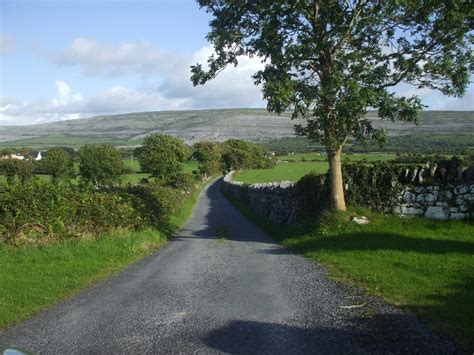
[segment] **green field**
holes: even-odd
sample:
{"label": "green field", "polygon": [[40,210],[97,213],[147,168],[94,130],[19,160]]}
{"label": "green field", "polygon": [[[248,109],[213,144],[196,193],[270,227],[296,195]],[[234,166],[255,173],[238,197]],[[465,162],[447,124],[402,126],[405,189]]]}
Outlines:
{"label": "green field", "polygon": [[[471,334],[474,324],[474,223],[459,221],[437,221],[419,218],[404,218],[376,213],[364,210],[353,210],[348,214],[326,213],[317,221],[297,227],[288,227],[277,225],[258,216],[246,207],[234,201],[241,211],[249,217],[285,246],[305,256],[323,264],[328,268],[332,278],[358,287],[364,287],[369,293],[380,296],[389,302],[413,312],[431,328],[453,337],[460,346],[471,353],[474,349],[474,339]],[[348,222],[349,215],[362,215],[369,216],[371,223],[367,225],[359,225]],[[370,306],[365,309],[370,313]]]}
{"label": "green field", "polygon": [[142,144],[143,140],[130,140],[111,137],[97,137],[89,135],[90,136],[70,136],[62,134],[50,134],[44,136],[17,140],[9,142],[0,142],[0,148],[13,147],[19,148],[22,147],[27,147],[31,149],[46,149],[55,146],[64,146],[78,148],[87,144],[110,144],[116,146],[137,146]]}
{"label": "green field", "polygon": [[328,163],[323,161],[321,162],[308,162],[278,163],[274,168],[268,169],[261,169],[245,170],[240,172],[236,172],[233,178],[235,180],[250,184],[255,183],[263,183],[283,181],[296,181],[311,171],[315,171],[322,174],[326,172],[328,168]]}
{"label": "green field", "polygon": [[[124,174],[123,177],[123,182],[126,183],[137,184],[141,180],[145,178],[149,178],[150,174],[140,172],[140,166],[138,160],[124,159],[124,166],[132,168],[136,173]],[[192,173],[193,170],[197,170],[198,166],[198,161],[190,160],[183,164],[183,173]],[[37,178],[43,181],[50,181],[50,175],[36,175],[36,179]],[[6,182],[6,179],[4,175],[0,175],[0,183]],[[78,178],[76,178],[71,181],[75,184],[78,182]],[[75,164],[76,172],[78,172],[78,163]]]}
{"label": "green field", "polygon": [[200,191],[197,191],[185,201],[178,211],[171,216],[170,221],[154,230],[148,229],[136,231],[119,230],[113,233],[109,233],[97,239],[86,239],[67,240],[37,247],[33,246],[18,247],[0,244],[0,329],[24,319],[56,302],[69,296],[80,289],[88,286],[122,269],[127,265],[149,254],[164,244],[168,238],[176,232],[189,217],[196,202]]}
{"label": "green field", "polygon": [[[303,176],[312,171],[322,174],[327,173],[328,165],[325,155],[320,155],[317,153],[299,153],[299,154],[280,156],[277,164],[274,168],[268,169],[255,169],[238,172],[233,176],[234,180],[250,184],[255,183],[263,183],[283,181],[297,181]],[[343,155],[343,161],[361,161],[365,159],[369,162],[390,160],[395,158],[395,154],[373,153],[361,154]]]}

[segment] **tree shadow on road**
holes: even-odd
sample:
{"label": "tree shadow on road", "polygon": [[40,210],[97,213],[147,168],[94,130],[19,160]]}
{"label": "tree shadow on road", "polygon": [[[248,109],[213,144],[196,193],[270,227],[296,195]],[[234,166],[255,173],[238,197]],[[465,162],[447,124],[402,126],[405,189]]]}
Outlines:
{"label": "tree shadow on road", "polygon": [[304,328],[299,326],[252,321],[235,320],[220,328],[210,332],[202,341],[208,346],[220,352],[235,354],[327,354],[356,353],[448,353],[453,352],[454,348],[450,342],[434,335],[423,326],[419,324],[413,316],[401,313],[370,316],[358,316],[350,317],[346,320],[335,322],[333,327],[329,328],[316,325],[310,325]]}

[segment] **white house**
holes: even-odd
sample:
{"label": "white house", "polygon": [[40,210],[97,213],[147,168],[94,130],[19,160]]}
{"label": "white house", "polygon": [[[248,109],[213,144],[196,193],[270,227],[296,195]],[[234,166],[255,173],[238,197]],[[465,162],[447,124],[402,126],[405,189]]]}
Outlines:
{"label": "white house", "polygon": [[37,161],[41,160],[42,158],[41,152],[38,152],[38,153],[35,159]]}

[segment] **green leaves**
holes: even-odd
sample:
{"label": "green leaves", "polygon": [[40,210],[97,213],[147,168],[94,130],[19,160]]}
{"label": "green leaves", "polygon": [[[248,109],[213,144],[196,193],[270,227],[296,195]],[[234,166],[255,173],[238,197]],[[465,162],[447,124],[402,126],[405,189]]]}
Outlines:
{"label": "green leaves", "polygon": [[183,164],[189,157],[191,154],[190,150],[181,139],[167,135],[159,134],[154,134],[146,137],[142,147],[138,158],[142,171],[150,172],[155,178],[166,182],[170,182],[181,172]]}
{"label": "green leaves", "polygon": [[291,109],[295,118],[305,118],[307,122],[298,126],[297,132],[325,145],[329,149],[340,147],[351,137],[361,140],[371,138],[383,141],[383,133],[374,130],[364,119],[367,109],[378,109],[381,117],[416,122],[418,112],[423,107],[418,97],[396,97],[390,89],[402,82],[421,88],[425,87],[439,90],[448,95],[463,95],[472,67],[472,38],[468,35],[472,28],[472,7],[468,1],[456,0],[434,2],[429,0],[372,2],[364,1],[341,2],[337,1],[277,1],[200,0],[198,4],[213,16],[207,38],[213,44],[216,54],[208,59],[208,70],[198,63],[191,68],[193,85],[201,85],[212,79],[229,64],[237,65],[239,55],[259,56],[266,63],[265,68],[254,75],[255,83],[261,85],[268,110],[279,113]]}
{"label": "green leaves", "polygon": [[61,178],[66,179],[74,175],[74,170],[73,161],[71,157],[68,152],[62,148],[56,147],[47,151],[45,158],[41,160],[39,164],[44,172],[50,175],[53,183],[57,183]]}
{"label": "green leaves", "polygon": [[111,145],[86,145],[81,147],[78,152],[80,160],[80,174],[82,179],[86,182],[96,186],[109,184],[112,185],[120,180],[120,176],[123,174],[124,168],[121,153]]}

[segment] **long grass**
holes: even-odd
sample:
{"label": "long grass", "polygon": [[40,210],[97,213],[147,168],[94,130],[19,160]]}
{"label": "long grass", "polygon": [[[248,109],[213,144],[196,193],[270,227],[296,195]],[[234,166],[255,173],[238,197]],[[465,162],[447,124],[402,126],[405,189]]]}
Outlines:
{"label": "long grass", "polygon": [[270,222],[250,211],[247,207],[233,201],[240,210],[264,229],[283,245],[328,267],[331,277],[349,284],[364,287],[368,293],[381,296],[388,302],[412,311],[431,328],[448,335],[464,350],[474,351],[474,338],[471,333],[474,328],[474,223],[466,221],[437,221],[419,218],[405,218],[357,210],[350,212],[354,215],[365,214],[372,222],[367,225],[358,225],[347,221],[349,214],[325,213],[318,220],[295,227],[284,227]]}

